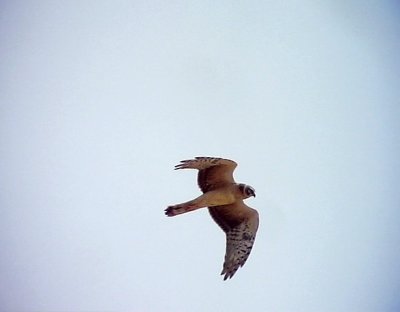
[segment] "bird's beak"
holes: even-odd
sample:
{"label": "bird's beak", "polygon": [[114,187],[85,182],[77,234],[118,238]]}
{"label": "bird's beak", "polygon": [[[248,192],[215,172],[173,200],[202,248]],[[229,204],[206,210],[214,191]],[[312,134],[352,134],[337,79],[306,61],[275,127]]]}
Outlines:
{"label": "bird's beak", "polygon": [[254,192],[253,197],[256,197],[256,194]]}

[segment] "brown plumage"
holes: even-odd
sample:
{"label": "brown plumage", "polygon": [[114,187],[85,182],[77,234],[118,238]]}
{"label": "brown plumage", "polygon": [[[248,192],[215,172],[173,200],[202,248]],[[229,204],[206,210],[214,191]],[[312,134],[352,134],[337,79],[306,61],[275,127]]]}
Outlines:
{"label": "brown plumage", "polygon": [[198,169],[198,185],[204,194],[190,201],[168,207],[165,211],[167,216],[173,216],[195,210],[204,207],[208,207],[210,214],[214,220],[226,234],[226,250],[225,259],[221,275],[224,275],[224,280],[233,276],[239,267],[243,266],[247,259],[252,249],[258,228],[259,220],[257,211],[244,204],[243,200],[251,196],[255,196],[255,191],[251,186],[235,183],[233,176],[233,172],[237,165],[234,161],[222,158],[208,157],[197,157],[194,159],[181,161],[181,163],[175,166],[175,169]]}

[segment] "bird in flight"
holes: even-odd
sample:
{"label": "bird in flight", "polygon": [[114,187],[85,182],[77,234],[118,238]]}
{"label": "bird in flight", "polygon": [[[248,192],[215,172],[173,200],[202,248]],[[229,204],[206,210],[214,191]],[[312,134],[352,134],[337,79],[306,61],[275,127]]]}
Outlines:
{"label": "bird in flight", "polygon": [[197,157],[194,159],[181,161],[178,165],[175,166],[175,170],[180,169],[198,169],[198,185],[203,193],[202,195],[192,200],[179,204],[168,206],[165,210],[165,214],[170,217],[192,211],[200,208],[207,207],[211,216],[226,234],[226,249],[225,258],[221,275],[224,275],[224,280],[232,277],[240,267],[244,265],[250,253],[254,243],[259,223],[258,211],[247,206],[243,201],[251,196],[255,197],[255,189],[248,185],[236,183],[233,177],[233,172],[237,165],[234,161],[227,159],[212,157]]}

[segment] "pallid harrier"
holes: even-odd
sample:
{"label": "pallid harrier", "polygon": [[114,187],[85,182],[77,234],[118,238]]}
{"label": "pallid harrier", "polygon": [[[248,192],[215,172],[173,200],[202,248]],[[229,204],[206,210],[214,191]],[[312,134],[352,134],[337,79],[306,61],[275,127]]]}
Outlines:
{"label": "pallid harrier", "polygon": [[175,166],[175,170],[180,169],[198,169],[198,184],[203,194],[193,200],[179,204],[170,206],[164,211],[167,216],[174,216],[201,208],[208,207],[210,213],[215,222],[219,225],[226,234],[226,250],[225,259],[221,275],[224,275],[224,280],[233,276],[240,266],[244,265],[251,251],[256,235],[259,223],[258,212],[244,204],[243,200],[251,196],[255,196],[255,189],[248,185],[235,183],[233,176],[233,172],[238,163],[231,160],[211,157],[196,157],[195,159],[189,160],[184,160],[179,164]]}

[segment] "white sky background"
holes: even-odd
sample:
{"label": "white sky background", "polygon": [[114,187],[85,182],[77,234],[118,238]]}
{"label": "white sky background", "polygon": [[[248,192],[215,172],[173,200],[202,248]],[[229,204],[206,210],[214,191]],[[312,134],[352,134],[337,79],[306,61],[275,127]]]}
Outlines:
{"label": "white sky background", "polygon": [[[400,159],[399,155],[400,77],[400,6],[391,1],[148,1],[2,1],[0,7],[0,302],[2,311],[245,311],[391,311],[400,310],[400,228]],[[178,161],[196,156],[219,156],[234,159],[240,164],[235,173],[236,180],[254,186],[258,196],[246,202],[259,211],[261,219],[256,244],[248,261],[231,280],[223,282],[220,274],[225,250],[225,236],[204,210],[170,219],[163,212],[167,205],[185,201],[199,195],[195,171],[172,171]]]}

